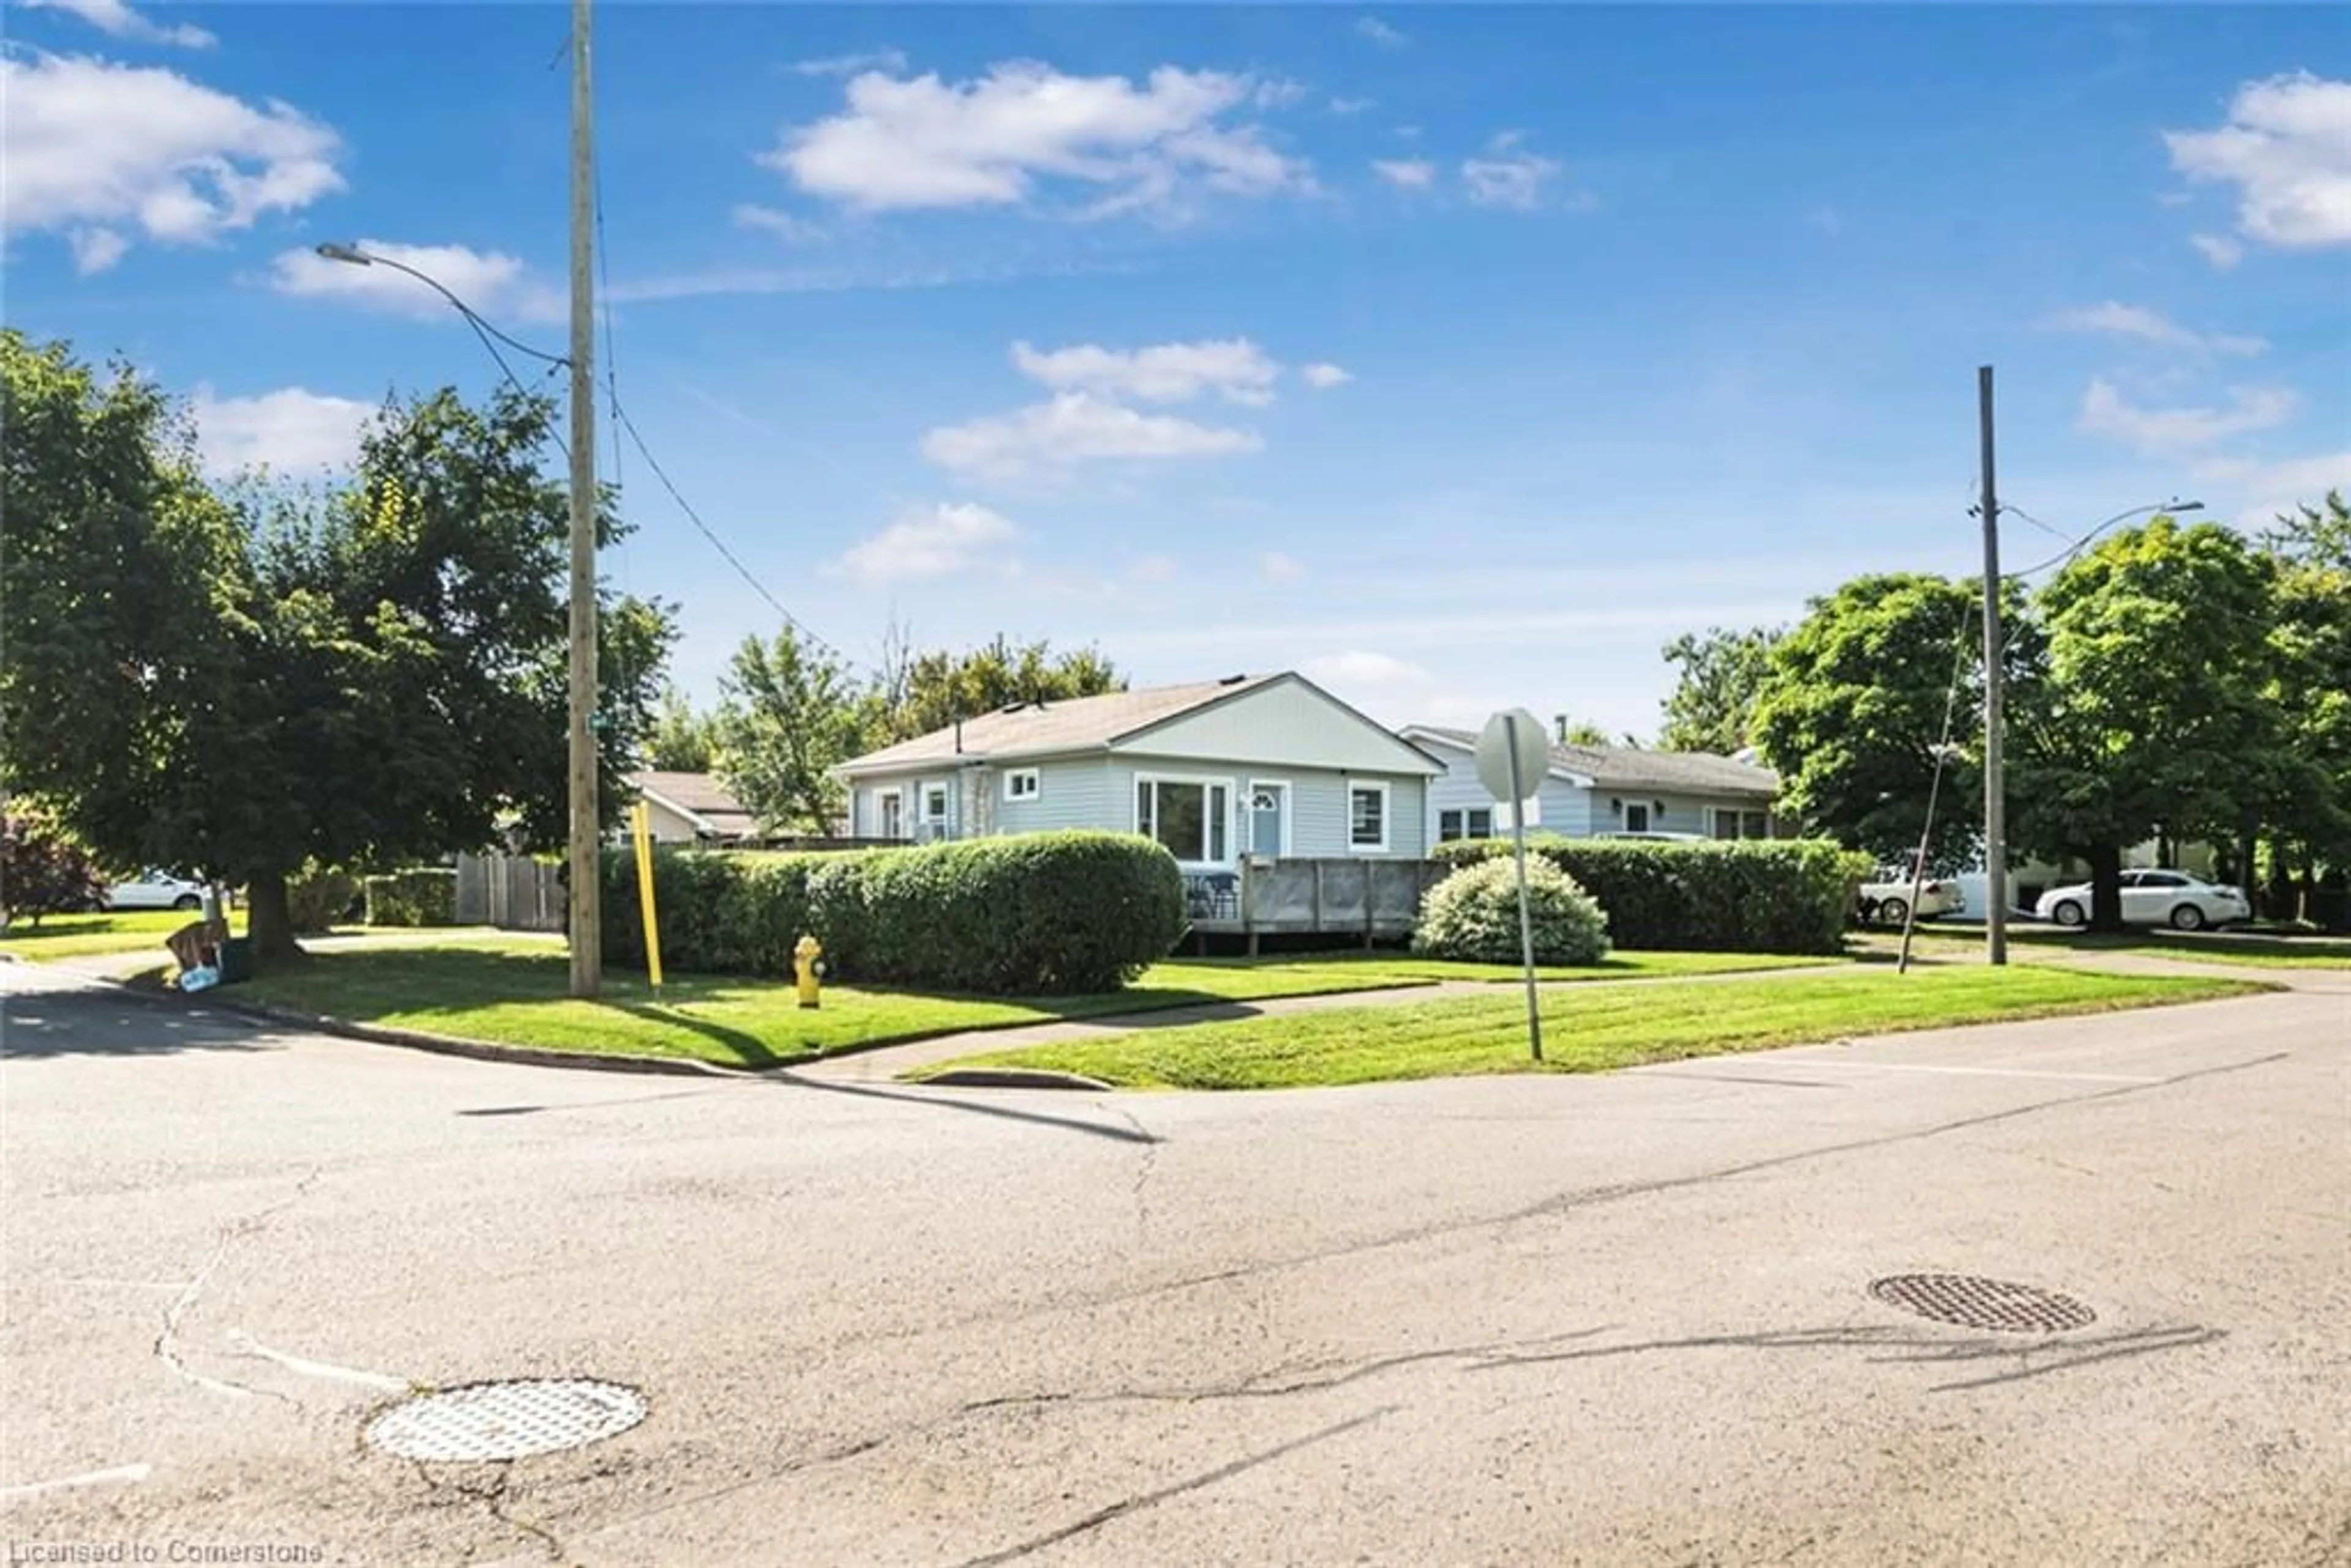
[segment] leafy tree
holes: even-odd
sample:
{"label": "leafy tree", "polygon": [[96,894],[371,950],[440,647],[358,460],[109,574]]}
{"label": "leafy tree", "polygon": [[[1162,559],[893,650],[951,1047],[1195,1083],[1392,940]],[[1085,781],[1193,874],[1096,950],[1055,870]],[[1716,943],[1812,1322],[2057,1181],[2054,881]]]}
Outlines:
{"label": "leafy tree", "polygon": [[14,810],[0,820],[0,926],[10,925],[20,916],[30,915],[32,927],[37,931],[44,915],[99,910],[105,905],[104,886],[96,866],[81,847],[57,831],[54,824],[36,814]]}
{"label": "leafy tree", "polygon": [[2330,491],[2322,506],[2304,506],[2264,536],[2264,548],[2275,572],[2271,700],[2285,730],[2279,756],[2283,769],[2263,810],[2246,813],[2243,876],[2252,883],[2251,841],[2259,820],[2275,829],[2283,858],[2300,864],[2307,893],[2322,863],[2338,874],[2351,870],[2351,507],[2339,491]]}
{"label": "leafy tree", "polygon": [[[1970,655],[1980,634],[1972,584],[1927,574],[1888,574],[1861,577],[1811,602],[1805,621],[1771,643],[1751,723],[1755,741],[1782,780],[1782,810],[1806,819],[1844,844],[1891,861],[1913,855],[1927,828],[1927,808],[1948,715],[1953,744],[1961,747],[1979,731],[1969,720],[1980,711],[1980,660]],[[1946,764],[1928,844],[1930,864],[1948,867],[1967,860],[1976,847],[1981,768],[1960,753]],[[2030,626],[2019,626],[2024,635],[2011,648],[2032,646]]]}
{"label": "leafy tree", "polygon": [[[300,490],[248,484],[214,490],[198,476],[186,420],[158,386],[126,365],[101,378],[58,343],[37,346],[13,330],[0,335],[0,476],[6,480],[5,574],[0,595],[10,640],[0,677],[6,786],[41,800],[104,861],[182,866],[247,889],[254,948],[264,962],[297,952],[287,901],[287,876],[307,864],[344,867],[424,859],[489,841],[500,816],[518,812],[533,842],[561,841],[566,787],[567,499],[537,458],[552,431],[549,400],[507,392],[476,409],[448,391],[386,407],[368,431],[350,482]],[[669,621],[661,607],[624,601],[606,608],[606,684],[598,718],[608,782],[643,727]]]}
{"label": "leafy tree", "polygon": [[645,742],[643,756],[646,768],[665,771],[706,772],[714,769],[718,749],[719,715],[697,710],[684,691],[673,684],[664,688]]}
{"label": "leafy tree", "polygon": [[2121,925],[2119,875],[2124,850],[2162,831],[2174,839],[2224,836],[2275,792],[2281,749],[2269,633],[2274,567],[2233,531],[2210,522],[2184,529],[2167,516],[2115,536],[2068,563],[2035,595],[2034,611],[2046,639],[2035,681],[2014,695],[2011,707],[2011,835],[2024,851],[2084,858],[2093,869],[2093,925],[2111,930]]}
{"label": "leafy tree", "polygon": [[1124,690],[1125,679],[1092,648],[1056,653],[1046,640],[1015,646],[999,633],[989,644],[958,654],[938,649],[904,658],[902,671],[893,676],[887,668],[876,681],[881,700],[870,716],[869,744],[879,746],[925,734],[1017,702],[1051,702]]}
{"label": "leafy tree", "polygon": [[859,693],[849,668],[829,652],[810,645],[796,627],[787,624],[769,644],[754,636],[742,643],[721,683],[723,701],[715,724],[719,774],[737,798],[769,831],[827,832],[842,810],[843,790],[829,770],[862,749]]}
{"label": "leafy tree", "polygon": [[1770,670],[1771,651],[1784,633],[1778,630],[1759,628],[1737,631],[1716,627],[1700,635],[1683,634],[1666,645],[1663,657],[1679,668],[1676,686],[1664,705],[1666,722],[1657,742],[1663,750],[1731,755],[1753,743],[1754,709]]}
{"label": "leafy tree", "polygon": [[1609,733],[1598,723],[1587,719],[1563,723],[1558,736],[1560,744],[1593,747],[1606,747],[1615,744]]}

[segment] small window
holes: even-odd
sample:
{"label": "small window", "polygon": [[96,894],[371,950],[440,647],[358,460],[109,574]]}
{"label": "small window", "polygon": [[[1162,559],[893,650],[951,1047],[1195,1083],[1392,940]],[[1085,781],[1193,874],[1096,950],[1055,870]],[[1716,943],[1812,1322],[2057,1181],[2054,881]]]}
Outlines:
{"label": "small window", "polygon": [[1439,810],[1439,841],[1490,839],[1494,834],[1494,811],[1489,808]]}
{"label": "small window", "polygon": [[924,799],[924,815],[926,821],[944,821],[946,815],[948,796],[946,789],[943,786],[934,785],[925,788]]}
{"label": "small window", "polygon": [[1625,809],[1625,831],[1631,832],[1646,832],[1650,831],[1650,806],[1645,802],[1626,802]]}
{"label": "small window", "polygon": [[1031,768],[1009,770],[1005,776],[1005,796],[1008,800],[1025,800],[1037,799],[1040,792],[1040,777],[1038,769]]}
{"label": "small window", "polygon": [[1742,837],[1751,840],[1768,839],[1770,835],[1769,813],[1765,811],[1748,811],[1743,814]]}
{"label": "small window", "polygon": [[1383,784],[1351,787],[1350,846],[1359,850],[1384,851],[1387,848],[1387,787]]}

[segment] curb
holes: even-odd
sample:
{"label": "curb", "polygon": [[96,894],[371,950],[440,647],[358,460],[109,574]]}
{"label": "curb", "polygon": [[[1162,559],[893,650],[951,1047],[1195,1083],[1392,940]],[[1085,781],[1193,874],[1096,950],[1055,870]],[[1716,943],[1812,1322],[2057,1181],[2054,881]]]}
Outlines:
{"label": "curb", "polygon": [[976,1068],[952,1069],[934,1075],[902,1081],[914,1087],[938,1086],[1012,1089],[1070,1090],[1112,1092],[1113,1084],[1080,1074],[1041,1069]]}
{"label": "curb", "polygon": [[107,983],[167,1006],[177,999],[189,1008],[205,1007],[256,1022],[289,1026],[350,1040],[473,1060],[549,1068],[650,1075],[705,1077],[748,1081],[763,1077],[762,1073],[736,1070],[691,1059],[580,1053],[474,1040],[422,1031],[382,1027],[218,997],[219,988],[190,995],[149,983],[115,981]]}

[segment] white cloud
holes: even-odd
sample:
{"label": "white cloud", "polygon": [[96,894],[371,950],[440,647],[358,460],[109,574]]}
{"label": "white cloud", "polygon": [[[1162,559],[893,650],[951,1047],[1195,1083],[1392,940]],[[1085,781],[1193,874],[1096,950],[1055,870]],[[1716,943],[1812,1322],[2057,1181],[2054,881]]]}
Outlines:
{"label": "white cloud", "polygon": [[793,245],[820,243],[829,236],[820,226],[780,210],[753,204],[738,204],[732,209],[731,217],[735,226],[768,232]]}
{"label": "white cloud", "polygon": [[1284,552],[1273,551],[1263,555],[1260,564],[1264,576],[1276,580],[1294,580],[1306,575],[1306,566],[1296,558]]}
{"label": "white cloud", "polygon": [[2304,505],[2319,506],[2331,488],[2351,496],[2351,448],[2329,454],[2265,464],[2220,459],[2199,464],[2193,471],[2198,478],[2226,484],[2236,504],[2221,507],[2209,492],[2203,498],[2215,503],[2209,509],[2220,516],[2231,516],[2247,528],[2261,528]]}
{"label": "white cloud", "polygon": [[1386,653],[1357,649],[1307,659],[1299,666],[1302,674],[1373,718],[1395,727],[1417,722],[1477,729],[1502,705],[1488,696],[1450,689],[1426,667]]}
{"label": "white cloud", "polygon": [[1367,15],[1359,18],[1355,26],[1355,32],[1361,37],[1385,48],[1401,48],[1409,42],[1407,36],[1393,26],[1374,16]]}
{"label": "white cloud", "polygon": [[1350,382],[1354,379],[1350,372],[1334,363],[1319,362],[1305,366],[1301,373],[1304,380],[1316,390],[1328,390]]}
{"label": "white cloud", "polygon": [[1082,462],[1162,459],[1249,453],[1262,450],[1263,440],[1253,432],[1204,425],[1172,416],[1144,414],[1083,392],[1066,392],[1044,403],[928,432],[921,445],[926,459],[957,472],[1000,479],[1058,475]]}
{"label": "white cloud", "polygon": [[2068,309],[2052,318],[2048,324],[2056,329],[2135,338],[2162,346],[2233,355],[2256,355],[2265,351],[2269,345],[2260,338],[2199,333],[2179,326],[2154,310],[2109,300],[2095,306]]}
{"label": "white cloud", "polygon": [[1012,345],[1012,361],[1024,374],[1057,390],[1078,390],[1150,402],[1185,402],[1213,389],[1228,401],[1255,406],[1271,402],[1280,366],[1252,340],[1242,339],[1156,345],[1134,350],[1115,350],[1087,343],[1041,353],[1024,341]]}
{"label": "white cloud", "polygon": [[206,472],[223,477],[263,466],[284,476],[348,469],[358,457],[361,428],[380,411],[369,403],[290,387],[253,397],[218,399],[208,386],[199,386],[192,402],[198,453]]}
{"label": "white cloud", "polygon": [[2165,133],[2174,168],[2193,179],[2221,182],[2237,187],[2239,229],[2250,238],[2287,249],[2351,244],[2351,82],[2321,78],[2305,70],[2244,83],[2231,101],[2227,123],[2215,130]]}
{"label": "white cloud", "polygon": [[[550,323],[565,319],[569,301],[562,292],[533,276],[520,258],[496,252],[480,252],[461,245],[412,246],[370,238],[356,242],[359,251],[401,263],[429,275],[482,317]],[[439,319],[451,314],[448,305],[426,285],[394,267],[334,261],[308,249],[284,251],[274,259],[272,284],[280,292],[298,297],[347,298],[375,308],[426,319]]]}
{"label": "white cloud", "polygon": [[1008,519],[980,506],[952,502],[907,512],[879,533],[856,544],[842,556],[837,570],[855,580],[868,585],[962,574],[987,565],[995,549],[1017,539],[1019,531]]}
{"label": "white cloud", "polygon": [[930,73],[905,80],[871,70],[851,78],[842,112],[790,131],[760,162],[783,172],[804,191],[865,210],[969,207],[1026,204],[1047,181],[1093,193],[1089,216],[1138,210],[1179,217],[1203,191],[1251,197],[1313,188],[1309,166],[1268,146],[1259,127],[1233,120],[1235,110],[1263,106],[1261,84],[1248,77],[1159,68],[1140,87],[1119,76],[1072,78],[1035,61],[998,64],[978,80],[951,84]]}
{"label": "white cloud", "polygon": [[1546,184],[1559,175],[1563,166],[1555,160],[1544,158],[1520,147],[1520,132],[1508,131],[1495,136],[1486,155],[1464,161],[1460,170],[1473,203],[1531,211],[1541,204]]}
{"label": "white cloud", "polygon": [[96,270],[120,257],[136,234],[161,244],[202,244],[251,225],[263,213],[296,210],[344,186],[333,162],[341,147],[334,132],[283,103],[249,104],[160,68],[136,68],[98,59],[42,55],[29,59],[0,56],[0,232],[55,231],[68,234],[83,270]]}
{"label": "white cloud", "polygon": [[121,0],[20,0],[26,9],[54,9],[72,14],[110,36],[129,42],[158,44],[192,48],[211,48],[218,42],[214,35],[190,24],[159,25]]}
{"label": "white cloud", "polygon": [[1181,575],[1181,565],[1174,557],[1164,554],[1153,554],[1138,559],[1129,570],[1129,576],[1140,581],[1170,581]]}
{"label": "white cloud", "polygon": [[2231,389],[2229,407],[2144,408],[2134,405],[2110,382],[2097,378],[2088,387],[2079,423],[2083,431],[2115,438],[2154,456],[2177,456],[2181,451],[2208,447],[2235,436],[2276,427],[2292,417],[2298,404],[2293,392],[2275,388]]}
{"label": "white cloud", "polygon": [[1377,100],[1368,98],[1332,97],[1328,103],[1328,111],[1335,115],[1352,116],[1363,113],[1375,107]]}
{"label": "white cloud", "polygon": [[908,63],[904,52],[895,47],[883,48],[795,61],[789,68],[793,73],[804,76],[852,76],[872,70],[894,74],[903,71]]}
{"label": "white cloud", "polygon": [[104,271],[114,266],[129,249],[129,241],[116,231],[101,228],[85,228],[71,231],[68,236],[74,254],[78,271],[86,276]]}
{"label": "white cloud", "polygon": [[1391,183],[1405,189],[1425,189],[1432,184],[1436,174],[1436,165],[1426,159],[1405,159],[1401,160],[1375,160],[1371,166],[1378,175]]}
{"label": "white cloud", "polygon": [[2199,233],[2191,237],[2191,243],[2216,269],[2225,271],[2235,267],[2242,258],[2245,249],[2241,243],[2224,236]]}

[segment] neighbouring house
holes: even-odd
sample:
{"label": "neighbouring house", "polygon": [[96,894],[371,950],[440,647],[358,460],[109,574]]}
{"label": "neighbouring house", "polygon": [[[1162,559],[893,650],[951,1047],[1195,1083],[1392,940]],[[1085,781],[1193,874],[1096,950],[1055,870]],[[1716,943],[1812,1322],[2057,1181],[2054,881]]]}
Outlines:
{"label": "neighbouring house", "polygon": [[[1653,751],[1634,747],[1552,744],[1547,771],[1526,810],[1527,828],[1568,836],[1665,832],[1731,840],[1788,836],[1793,830],[1771,810],[1779,782],[1773,771],[1750,761],[1711,754]],[[1494,800],[1476,773],[1475,732],[1413,724],[1401,730],[1403,737],[1446,762],[1446,773],[1429,785],[1426,831],[1430,842],[1498,836],[1512,826],[1511,808]]]}
{"label": "neighbouring house", "polygon": [[662,844],[726,844],[753,841],[758,831],[754,815],[709,773],[653,770],[630,774],[627,781],[648,804],[653,841]]}
{"label": "neighbouring house", "polygon": [[1141,832],[1165,846],[1187,872],[1219,873],[1250,859],[1420,859],[1427,849],[1427,784],[1445,773],[1444,763],[1291,672],[1057,701],[1012,705],[846,762],[833,771],[849,786],[852,835],[863,839],[935,841],[1078,828]]}

